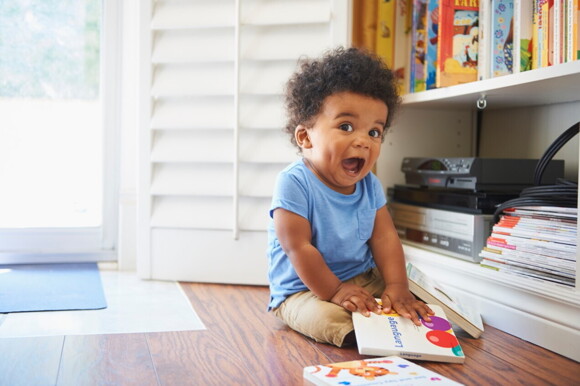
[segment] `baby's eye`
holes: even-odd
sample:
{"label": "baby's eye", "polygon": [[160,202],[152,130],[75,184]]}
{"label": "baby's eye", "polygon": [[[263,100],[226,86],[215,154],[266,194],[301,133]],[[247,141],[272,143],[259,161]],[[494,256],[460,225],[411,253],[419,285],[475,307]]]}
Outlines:
{"label": "baby's eye", "polygon": [[376,129],[373,129],[369,131],[369,135],[374,138],[380,138],[382,134],[380,130]]}
{"label": "baby's eye", "polygon": [[344,131],[350,132],[354,131],[354,129],[352,125],[348,123],[344,123],[339,126],[340,129]]}

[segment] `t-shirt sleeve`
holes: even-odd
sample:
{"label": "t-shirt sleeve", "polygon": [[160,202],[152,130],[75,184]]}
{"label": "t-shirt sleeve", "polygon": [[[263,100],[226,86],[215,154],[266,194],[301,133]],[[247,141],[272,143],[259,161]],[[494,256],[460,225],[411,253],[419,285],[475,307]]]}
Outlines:
{"label": "t-shirt sleeve", "polygon": [[380,209],[381,208],[385,205],[386,205],[387,201],[384,189],[380,181],[375,175],[371,173],[372,179],[372,183],[374,194],[376,206],[376,210]]}
{"label": "t-shirt sleeve", "polygon": [[275,185],[272,202],[270,209],[270,217],[273,218],[273,213],[275,209],[281,208],[297,214],[305,218],[308,218],[308,196],[306,187],[303,181],[296,175],[287,172],[283,172],[278,175]]}

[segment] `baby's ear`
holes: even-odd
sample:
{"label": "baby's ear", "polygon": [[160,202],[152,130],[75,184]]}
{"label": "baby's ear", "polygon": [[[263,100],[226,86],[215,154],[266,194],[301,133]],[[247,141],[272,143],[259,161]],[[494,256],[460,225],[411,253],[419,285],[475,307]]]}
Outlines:
{"label": "baby's ear", "polygon": [[304,149],[308,149],[312,147],[311,141],[310,141],[308,129],[303,125],[298,125],[295,130],[294,136],[295,135],[296,142],[300,148]]}

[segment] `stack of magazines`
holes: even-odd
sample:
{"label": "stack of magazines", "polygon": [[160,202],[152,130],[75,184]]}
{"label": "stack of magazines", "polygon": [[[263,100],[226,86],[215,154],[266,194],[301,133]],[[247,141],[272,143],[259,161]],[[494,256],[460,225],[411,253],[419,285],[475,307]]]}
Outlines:
{"label": "stack of magazines", "polygon": [[577,241],[577,230],[578,208],[544,206],[530,206],[504,209],[501,218],[493,228],[485,246],[480,254],[482,266],[498,271],[571,287],[575,286],[575,276]]}

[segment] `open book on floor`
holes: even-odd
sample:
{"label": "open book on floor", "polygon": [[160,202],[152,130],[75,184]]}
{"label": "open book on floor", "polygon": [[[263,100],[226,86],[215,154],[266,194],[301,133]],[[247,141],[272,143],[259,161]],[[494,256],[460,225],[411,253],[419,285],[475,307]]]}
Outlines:
{"label": "open book on floor", "polygon": [[463,363],[465,359],[462,349],[442,308],[434,304],[427,304],[435,312],[429,323],[422,319],[420,326],[415,325],[411,320],[394,313],[371,314],[368,318],[355,311],[352,316],[359,353],[365,355],[387,356],[395,355],[410,359],[458,363]]}
{"label": "open book on floor", "polygon": [[417,385],[461,385],[461,384],[407,360],[396,356],[388,356],[390,357],[373,358],[305,367],[303,372],[304,384],[317,385],[385,385],[402,384],[410,386]]}
{"label": "open book on floor", "polygon": [[468,306],[467,301],[463,300],[456,296],[451,296],[444,291],[442,286],[421,271],[411,263],[407,263],[407,274],[409,281],[409,288],[412,293],[425,302],[439,305],[450,320],[473,337],[477,338],[483,333],[484,329],[483,323],[480,314],[474,309]]}

